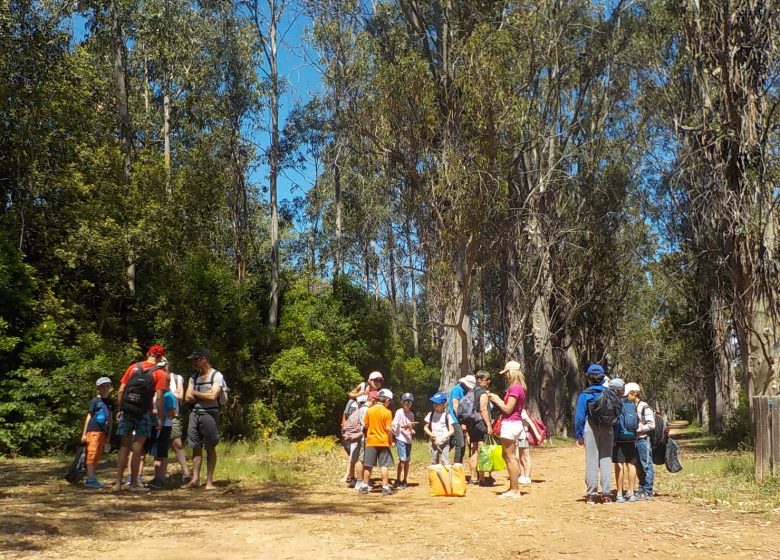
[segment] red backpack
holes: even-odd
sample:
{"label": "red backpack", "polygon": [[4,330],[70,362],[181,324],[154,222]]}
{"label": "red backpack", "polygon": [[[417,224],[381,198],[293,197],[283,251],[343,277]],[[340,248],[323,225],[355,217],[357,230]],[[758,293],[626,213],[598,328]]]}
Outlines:
{"label": "red backpack", "polygon": [[532,446],[541,446],[547,438],[548,432],[546,425],[539,419],[532,417],[529,414],[530,421],[539,433],[540,438],[537,438],[534,430],[529,427],[526,429],[528,442]]}

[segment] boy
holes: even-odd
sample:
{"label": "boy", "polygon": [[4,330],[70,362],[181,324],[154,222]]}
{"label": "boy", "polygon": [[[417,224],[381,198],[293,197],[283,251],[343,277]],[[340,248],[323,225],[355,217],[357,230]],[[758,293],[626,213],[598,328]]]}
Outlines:
{"label": "boy", "polygon": [[651,442],[649,436],[655,429],[656,425],[654,412],[650,406],[640,398],[641,389],[639,384],[631,382],[625,385],[625,390],[628,399],[634,403],[639,415],[639,425],[637,431],[636,447],[638,456],[639,491],[636,495],[636,500],[647,500],[652,498],[654,481],[654,467]]}
{"label": "boy", "polygon": [[151,451],[154,457],[154,478],[149,484],[150,488],[159,489],[165,487],[168,462],[168,453],[172,430],[173,420],[178,414],[178,402],[175,395],[170,389],[170,374],[168,370],[167,362],[163,361],[165,371],[169,374],[168,381],[163,397],[162,407],[155,399],[153,403],[155,415],[158,419],[158,431],[156,439]]}
{"label": "boy", "polygon": [[359,491],[363,493],[368,493],[370,489],[369,481],[373,467],[379,465],[381,469],[382,491],[383,496],[394,494],[389,485],[388,469],[394,466],[394,461],[390,448],[393,444],[392,421],[392,414],[389,409],[393,396],[391,390],[383,389],[377,393],[377,403],[369,408],[365,415],[364,421],[366,429],[366,446],[364,458],[363,483]]}
{"label": "boy", "polygon": [[447,409],[447,394],[443,392],[437,392],[429,399],[433,404],[433,411],[428,414],[425,418],[424,432],[431,438],[431,464],[449,464],[449,443],[454,433],[453,425],[457,422],[449,413]]}
{"label": "boy", "polygon": [[87,478],[83,486],[92,489],[100,489],[105,486],[95,478],[96,467],[102,455],[107,438],[110,434],[115,405],[113,400],[107,398],[113,385],[109,377],[100,377],[96,382],[98,395],[90,401],[84,424],[81,440],[87,446],[85,463],[87,471]]}

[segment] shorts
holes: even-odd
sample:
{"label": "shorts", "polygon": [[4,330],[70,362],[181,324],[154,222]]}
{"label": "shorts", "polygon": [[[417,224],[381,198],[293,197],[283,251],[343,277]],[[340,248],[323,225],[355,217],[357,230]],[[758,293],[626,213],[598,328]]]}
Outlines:
{"label": "shorts", "polygon": [[618,442],[613,446],[612,463],[631,463],[636,464],[638,457],[635,442]]}
{"label": "shorts", "polygon": [[117,435],[122,437],[133,436],[135,440],[147,438],[151,435],[152,425],[152,414],[148,412],[139,417],[131,415],[123,411],[117,426]]}
{"label": "shorts", "polygon": [[101,431],[91,431],[86,433],[87,443],[85,464],[90,465],[97,465],[99,462],[103,452],[107,434]]}
{"label": "shorts", "polygon": [[530,447],[528,436],[528,430],[524,427],[523,431],[518,438],[517,443],[517,447],[522,449]]}
{"label": "shorts", "polygon": [[151,453],[155,459],[163,459],[168,457],[169,446],[171,439],[171,434],[172,426],[165,426],[159,431],[154,445],[151,450]]}
{"label": "shorts", "polygon": [[359,441],[349,444],[349,454],[351,463],[356,463],[359,461],[361,461],[365,451],[365,438],[361,438]]}
{"label": "shorts", "polygon": [[150,454],[156,443],[158,435],[157,422],[154,416],[153,416],[150,436],[145,440],[143,450],[144,454]]}
{"label": "shorts", "polygon": [[521,420],[511,421],[503,420],[501,424],[500,437],[501,439],[512,440],[514,441],[525,434],[523,423]]}
{"label": "shorts", "polygon": [[196,408],[190,415],[188,429],[188,444],[191,449],[211,448],[215,447],[219,442],[218,419],[218,413],[198,412]]}
{"label": "shorts", "polygon": [[468,427],[468,433],[471,443],[476,443],[485,441],[487,437],[487,430],[483,422],[479,422],[476,426],[472,426]]}
{"label": "shorts", "polygon": [[183,432],[181,418],[177,417],[172,420],[170,439],[171,441],[182,438]]}
{"label": "shorts", "polygon": [[412,443],[407,443],[396,439],[396,448],[399,462],[406,462],[410,460],[411,455]]}
{"label": "shorts", "polygon": [[394,466],[394,462],[392,454],[389,447],[373,447],[367,446],[365,451],[364,460],[364,467],[371,468],[376,466],[383,467],[390,467]]}

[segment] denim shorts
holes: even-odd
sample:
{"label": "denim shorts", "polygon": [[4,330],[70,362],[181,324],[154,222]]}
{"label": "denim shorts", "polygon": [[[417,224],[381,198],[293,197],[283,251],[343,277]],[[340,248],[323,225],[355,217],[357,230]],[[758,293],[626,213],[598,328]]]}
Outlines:
{"label": "denim shorts", "polygon": [[408,443],[399,440],[395,440],[398,457],[399,462],[404,462],[409,461],[411,456],[412,444]]}

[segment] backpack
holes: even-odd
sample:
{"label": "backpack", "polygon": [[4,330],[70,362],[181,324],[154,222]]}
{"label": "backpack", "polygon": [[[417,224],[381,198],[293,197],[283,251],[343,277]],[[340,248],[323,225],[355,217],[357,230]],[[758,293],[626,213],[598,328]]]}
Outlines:
{"label": "backpack", "polygon": [[[540,419],[529,416],[530,422],[535,426],[537,431],[539,432],[540,438],[537,440],[536,436],[533,430],[530,426],[526,428],[528,443],[532,446],[541,446],[547,438],[548,432],[546,425]],[[529,423],[529,420],[524,422]]]}
{"label": "backpack", "polygon": [[[608,388],[604,388],[598,398],[588,403],[588,410],[589,418],[593,419],[598,424],[614,426],[617,422],[622,410],[622,405],[621,398],[617,396],[613,390]],[[594,389],[588,389],[583,393],[588,394],[595,394],[599,392]]]}
{"label": "backpack", "polygon": [[622,401],[622,408],[618,420],[616,428],[616,442],[633,442],[636,440],[639,423],[639,418],[636,405],[627,399]]}
{"label": "backpack", "polygon": [[121,404],[121,410],[131,415],[140,417],[151,409],[152,399],[154,395],[153,385],[154,381],[153,376],[153,372],[163,367],[155,365],[144,371],[141,361],[136,364],[136,370],[126,385]]}
{"label": "backpack", "polygon": [[96,423],[101,430],[105,432],[109,432],[111,421],[111,414],[109,409],[105,402],[101,399],[98,399],[97,406],[94,417]]}
{"label": "backpack", "polygon": [[363,427],[360,421],[359,406],[350,414],[341,430],[342,437],[345,443],[354,443],[360,440],[363,435]]}
{"label": "backpack", "polygon": [[[653,431],[648,433],[648,436],[651,447],[664,446],[668,437],[669,429],[664,416],[654,411],[653,410],[655,427]],[[649,405],[645,402],[645,407],[642,408],[642,411],[639,411],[640,419],[644,419],[644,412]]]}
{"label": "backpack", "polygon": [[467,424],[473,424],[477,422],[481,419],[481,414],[475,408],[475,392],[471,390],[459,401],[458,416],[459,422]]}
{"label": "backpack", "polygon": [[[222,390],[220,393],[217,403],[220,408],[226,405],[228,401],[228,394],[230,390],[223,376],[221,386]],[[198,392],[199,390],[198,386],[207,384],[212,388],[214,378],[218,370],[212,368],[212,373],[208,381],[202,382],[198,382],[197,380],[201,373],[197,373],[192,376],[193,385]]]}
{"label": "backpack", "polygon": [[73,460],[66,471],[64,476],[65,480],[71,484],[77,484],[82,480],[86,473],[85,459],[86,459],[85,445],[80,445]]}
{"label": "backpack", "polygon": [[668,438],[666,446],[665,459],[665,465],[668,472],[675,473],[682,471],[683,467],[679,459],[679,446],[674,439]]}

